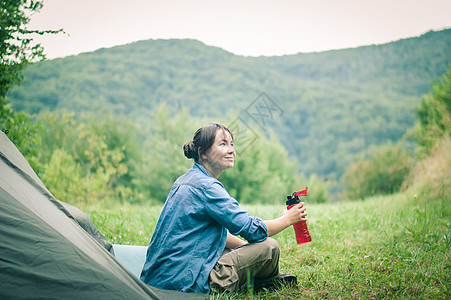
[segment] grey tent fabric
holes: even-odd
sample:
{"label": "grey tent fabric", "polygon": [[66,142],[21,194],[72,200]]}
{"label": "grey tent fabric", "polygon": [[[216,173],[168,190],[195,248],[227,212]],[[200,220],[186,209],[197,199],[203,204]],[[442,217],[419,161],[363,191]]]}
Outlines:
{"label": "grey tent fabric", "polygon": [[107,250],[114,255],[114,250],[112,245],[101,233],[95,226],[89,216],[81,210],[71,205],[58,200],[57,204],[62,206],[60,207],[58,206],[60,210],[64,212],[66,216],[72,219],[76,222],[89,234]]}
{"label": "grey tent fabric", "polygon": [[0,132],[0,299],[171,299],[205,299],[205,295],[181,293],[154,288],[144,284],[116,259],[108,249],[111,245],[94,226],[87,215],[72,206],[57,200],[46,188],[24,158],[3,132]]}

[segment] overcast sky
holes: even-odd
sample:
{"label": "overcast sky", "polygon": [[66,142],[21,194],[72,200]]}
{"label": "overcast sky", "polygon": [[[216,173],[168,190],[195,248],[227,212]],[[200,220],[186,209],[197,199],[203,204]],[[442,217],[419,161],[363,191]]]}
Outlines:
{"label": "overcast sky", "polygon": [[418,36],[430,30],[437,30],[451,27],[451,0],[277,0],[160,0],[44,0],[44,9],[31,17],[30,29],[56,29],[63,28],[67,34],[35,38],[44,46],[48,58],[61,57],[146,39],[190,38],[199,40],[206,44],[219,47],[236,54],[249,56],[268,55],[279,55],[347,48],[365,45],[387,43],[401,38]]}

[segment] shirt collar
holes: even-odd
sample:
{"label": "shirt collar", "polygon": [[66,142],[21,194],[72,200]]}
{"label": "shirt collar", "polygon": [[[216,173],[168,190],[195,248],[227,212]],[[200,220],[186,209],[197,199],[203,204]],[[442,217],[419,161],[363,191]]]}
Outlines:
{"label": "shirt collar", "polygon": [[210,177],[212,177],[209,173],[204,166],[199,163],[196,162],[193,167],[196,167],[206,175]]}

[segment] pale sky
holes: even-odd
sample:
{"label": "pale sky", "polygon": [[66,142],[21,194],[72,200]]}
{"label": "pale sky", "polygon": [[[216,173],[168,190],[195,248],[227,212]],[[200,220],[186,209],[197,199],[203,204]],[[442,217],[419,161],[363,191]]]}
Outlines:
{"label": "pale sky", "polygon": [[140,40],[155,39],[186,38],[197,39],[208,45],[220,47],[235,54],[249,56],[268,55],[268,56],[320,51],[386,43],[408,37],[418,36],[430,30],[437,30],[451,28],[451,0],[277,0],[160,0],[44,0],[44,7],[39,13],[32,15],[29,29],[56,29],[63,28],[67,34],[51,35],[34,39],[43,45],[48,58],[61,57],[129,43]]}

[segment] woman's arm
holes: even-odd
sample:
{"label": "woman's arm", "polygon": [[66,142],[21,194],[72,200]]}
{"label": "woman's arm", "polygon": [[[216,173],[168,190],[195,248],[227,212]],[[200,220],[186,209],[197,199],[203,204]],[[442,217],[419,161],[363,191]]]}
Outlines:
{"label": "woman's arm", "polygon": [[284,211],[283,215],[277,219],[264,221],[265,224],[268,230],[268,236],[272,236],[282,231],[288,227],[300,221],[306,221],[307,219],[305,218],[307,214],[306,209],[303,205],[305,203],[300,203],[295,206],[290,209],[291,210]]}
{"label": "woman's arm", "polygon": [[235,236],[234,236],[228,232],[227,233],[226,248],[233,249],[244,245],[248,243],[240,239]]}
{"label": "woman's arm", "polygon": [[[300,221],[307,221],[306,216],[306,208],[302,205],[305,203],[300,203],[295,206],[290,209],[291,210],[284,211],[282,216],[276,219],[263,221],[267,228],[268,232],[268,236],[272,236],[282,231],[288,227]],[[248,243],[227,232],[226,248],[233,249],[240,246],[247,244]]]}

